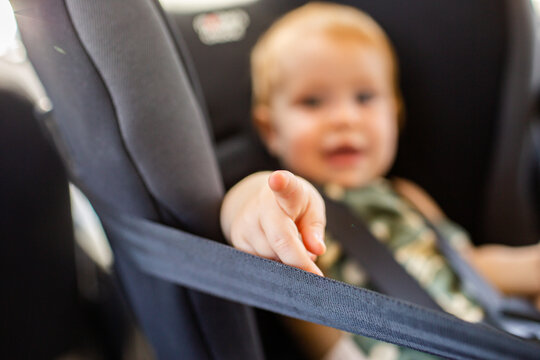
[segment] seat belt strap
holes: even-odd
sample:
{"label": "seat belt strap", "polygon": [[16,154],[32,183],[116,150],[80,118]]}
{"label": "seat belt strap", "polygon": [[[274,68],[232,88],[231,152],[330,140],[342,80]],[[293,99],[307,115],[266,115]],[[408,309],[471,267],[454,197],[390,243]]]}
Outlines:
{"label": "seat belt strap", "polygon": [[463,284],[465,291],[473,297],[486,311],[489,319],[493,324],[515,335],[526,338],[535,338],[540,339],[540,312],[531,304],[523,299],[515,297],[505,297],[482,277],[453,247],[446,238],[437,228],[435,225],[426,220],[431,229],[435,232],[437,244],[439,249],[447,259],[450,265],[460,278]]}
{"label": "seat belt strap", "polygon": [[289,316],[337,328],[346,331],[452,359],[538,359],[540,344],[519,339],[489,326],[464,322],[448,314],[423,308],[413,304],[312,274],[296,268],[241,252],[231,247],[144,219],[115,213],[100,212],[110,240],[118,250],[124,252],[145,272],[158,278],[224,298]]}
{"label": "seat belt strap", "polygon": [[327,228],[330,233],[337,238],[347,253],[360,263],[365,270],[376,289],[387,295],[401,299],[432,309],[442,311],[439,305],[429,295],[426,290],[399,265],[385,245],[375,238],[358,217],[354,216],[346,206],[327,197],[324,197],[326,207],[327,223]]}

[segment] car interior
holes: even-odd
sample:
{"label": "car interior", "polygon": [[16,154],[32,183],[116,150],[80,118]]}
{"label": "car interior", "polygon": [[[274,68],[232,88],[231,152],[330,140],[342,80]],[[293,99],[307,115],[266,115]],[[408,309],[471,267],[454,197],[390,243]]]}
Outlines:
{"label": "car interior", "polygon": [[[92,359],[207,359],[305,359],[275,313],[313,321],[449,358],[534,359],[540,352],[539,340],[522,339],[482,324],[468,324],[410,303],[315,278],[297,269],[237,252],[223,244],[218,215],[224,192],[251,172],[280,168],[278,162],[265,151],[251,123],[249,53],[257,38],[276,18],[307,1],[263,0],[215,1],[135,0],[128,2],[98,0],[11,0],[21,39],[44,90],[22,91],[3,75],[0,79],[3,259],[3,352],[10,358],[70,358],[69,353]],[[519,246],[538,243],[540,228],[540,86],[539,5],[528,0],[450,1],[341,0],[368,13],[385,29],[397,51],[406,117],[399,141],[399,155],[390,174],[413,180],[429,192],[451,218],[468,230],[475,244],[494,243]],[[113,254],[112,264],[103,265],[79,240],[89,235],[73,197],[80,190],[99,217]],[[331,299],[347,309],[344,315],[333,310]],[[337,300],[331,291],[338,291],[345,300]]]}

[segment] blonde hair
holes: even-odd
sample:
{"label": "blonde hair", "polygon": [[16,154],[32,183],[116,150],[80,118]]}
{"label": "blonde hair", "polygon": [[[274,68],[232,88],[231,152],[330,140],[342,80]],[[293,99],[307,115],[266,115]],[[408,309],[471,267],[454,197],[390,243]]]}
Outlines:
{"label": "blonde hair", "polygon": [[251,53],[251,69],[253,104],[254,109],[257,105],[268,105],[275,89],[279,83],[281,74],[280,63],[286,54],[287,47],[302,41],[304,37],[321,35],[330,37],[334,39],[347,39],[356,40],[374,47],[383,52],[389,63],[395,98],[398,108],[398,115],[401,119],[402,105],[401,95],[398,84],[398,65],[394,50],[387,36],[380,26],[368,15],[353,7],[330,3],[312,2],[291,11],[279,19],[260,37]]}

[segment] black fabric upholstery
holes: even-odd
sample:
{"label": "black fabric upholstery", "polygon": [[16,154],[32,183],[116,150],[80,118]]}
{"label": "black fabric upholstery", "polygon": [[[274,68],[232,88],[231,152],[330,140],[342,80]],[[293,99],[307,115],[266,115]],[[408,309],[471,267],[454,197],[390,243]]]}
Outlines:
{"label": "black fabric upholstery", "polygon": [[[99,213],[101,203],[124,212],[177,225],[200,234],[220,238],[217,213],[223,192],[209,140],[172,42],[153,2],[139,0],[128,3],[104,1],[21,0],[13,2],[21,32],[30,57],[53,103],[56,122],[49,126],[58,146],[62,151],[73,180],[96,206]],[[141,273],[116,249],[116,267],[133,308],[160,358],[260,358],[256,334],[245,329],[253,329],[251,312],[245,307],[181,288]],[[220,333],[226,324],[228,338]]]}
{"label": "black fabric upholstery", "polygon": [[[496,0],[454,1],[411,0],[404,2],[389,0],[369,1],[337,1],[356,6],[373,16],[385,29],[395,46],[400,64],[400,77],[406,108],[405,127],[400,139],[400,150],[392,174],[413,180],[426,189],[451,218],[468,229],[477,243],[492,242],[523,244],[537,241],[538,233],[531,221],[531,179],[527,128],[530,87],[532,12],[529,1]],[[260,34],[280,15],[306,1],[264,0],[240,7],[251,17],[245,38],[241,41],[209,46],[202,43],[193,28],[193,20],[198,14],[173,14],[195,61],[206,98],[215,133],[216,146],[226,186],[230,186],[250,172],[274,166],[256,141],[249,127],[249,51]],[[496,204],[491,201],[497,195],[505,198]],[[504,140],[509,132],[511,139]]]}
{"label": "black fabric upholstery", "polygon": [[77,293],[74,244],[67,178],[59,157],[38,127],[30,101],[7,90],[0,89],[0,198],[0,305],[2,316],[0,324],[0,344],[2,357],[13,359],[53,359],[68,351],[74,346],[81,329],[81,309]]}

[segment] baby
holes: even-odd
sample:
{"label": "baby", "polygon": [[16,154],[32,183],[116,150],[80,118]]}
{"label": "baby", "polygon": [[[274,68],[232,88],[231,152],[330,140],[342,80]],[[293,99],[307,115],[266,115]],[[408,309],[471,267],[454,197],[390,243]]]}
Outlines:
{"label": "baby", "polygon": [[[338,242],[325,235],[325,212],[324,201],[312,183],[325,190],[328,196],[344,203],[369,226],[374,235],[386,244],[396,259],[426,290],[443,309],[468,320],[479,321],[483,315],[482,308],[461,292],[459,280],[436,247],[434,235],[422,218],[438,225],[488,279],[505,292],[532,295],[540,294],[540,249],[536,247],[513,249],[497,246],[475,249],[469,245],[461,229],[448,221],[433,200],[418,186],[404,179],[385,180],[384,176],[394,162],[403,109],[398,83],[397,60],[388,38],[376,22],[357,9],[335,4],[311,3],[289,13],[275,23],[259,40],[252,53],[253,117],[262,139],[270,152],[290,171],[262,172],[247,177],[229,191],[222,206],[221,223],[226,238],[238,249],[322,275],[321,268],[333,277],[361,286],[370,286],[360,266],[343,253]],[[391,358],[433,358],[429,355],[414,352],[320,326],[291,320],[290,325],[302,340],[311,356],[359,358],[367,355],[376,358],[384,351]]]}

